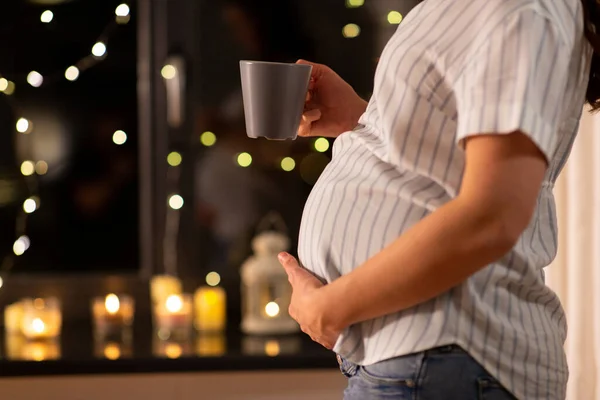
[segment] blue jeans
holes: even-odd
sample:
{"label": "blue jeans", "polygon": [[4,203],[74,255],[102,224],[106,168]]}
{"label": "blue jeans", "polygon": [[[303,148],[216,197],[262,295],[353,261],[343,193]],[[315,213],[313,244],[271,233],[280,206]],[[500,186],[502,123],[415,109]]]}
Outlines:
{"label": "blue jeans", "polygon": [[362,366],[354,364],[338,356],[341,371],[348,379],[348,385],[344,393],[344,400],[363,400],[398,399],[425,400],[515,400],[514,396],[509,393],[502,385],[462,349],[457,346],[451,345],[437,348],[422,352],[387,360],[368,366]]}

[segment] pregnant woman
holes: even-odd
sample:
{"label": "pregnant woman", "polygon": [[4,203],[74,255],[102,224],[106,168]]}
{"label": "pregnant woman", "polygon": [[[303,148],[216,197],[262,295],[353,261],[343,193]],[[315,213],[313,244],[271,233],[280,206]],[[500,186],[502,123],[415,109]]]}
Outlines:
{"label": "pregnant woman", "polygon": [[593,49],[600,49],[592,22],[600,22],[595,0],[426,0],[410,12],[384,49],[375,77],[374,92],[367,105],[342,79],[326,66],[315,64],[300,135],[336,137],[332,160],[315,186],[305,206],[300,234],[299,262],[286,253],[279,256],[294,289],[290,313],[313,339],[336,352],[342,371],[349,379],[344,399],[412,399],[435,400],[504,399],[565,399],[568,368],[562,346],[566,335],[566,319],[558,297],[544,284],[544,269],[556,254],[557,234],[553,186],[569,155],[585,100],[596,109],[600,95],[600,67]]}

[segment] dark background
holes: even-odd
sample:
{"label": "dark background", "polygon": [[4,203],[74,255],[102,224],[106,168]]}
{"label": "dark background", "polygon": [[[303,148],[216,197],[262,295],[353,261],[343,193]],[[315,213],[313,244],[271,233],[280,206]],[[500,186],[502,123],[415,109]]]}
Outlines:
{"label": "dark background", "polygon": [[[30,248],[15,260],[11,273],[137,272],[141,266],[140,199],[150,195],[157,204],[165,204],[168,199],[140,191],[141,164],[147,148],[152,148],[154,163],[164,163],[151,173],[153,182],[165,189],[163,194],[181,193],[185,202],[182,210],[155,214],[157,219],[176,218],[177,267],[182,274],[201,274],[214,269],[225,275],[236,275],[238,266],[251,253],[250,242],[262,217],[272,210],[283,216],[294,250],[303,204],[313,184],[332,152],[316,153],[313,139],[282,143],[253,140],[246,138],[239,99],[239,59],[290,61],[303,58],[330,65],[366,99],[370,95],[378,54],[397,26],[387,23],[387,13],[393,9],[405,14],[419,1],[409,0],[366,0],[364,6],[350,9],[344,0],[283,1],[279,0],[146,0],[162,19],[164,31],[155,31],[150,46],[160,42],[170,55],[182,55],[186,61],[188,113],[184,128],[172,129],[163,124],[153,128],[158,139],[144,144],[138,121],[146,106],[138,91],[140,31],[138,27],[137,2],[127,2],[131,9],[131,20],[125,25],[114,25],[114,10],[121,1],[105,0],[54,1],[51,5],[21,0],[4,3],[0,32],[0,76],[15,82],[17,90],[10,97],[0,93],[0,184],[0,211],[0,257],[12,254],[17,219],[26,197],[38,195],[42,207],[27,217],[26,233],[32,242]],[[107,56],[70,83],[64,77],[64,69],[89,55],[94,42],[108,32]],[[49,167],[46,175],[24,178],[19,171],[22,160],[47,160]],[[15,121],[22,116],[32,121],[34,130],[28,135],[16,134]],[[39,71],[46,79],[39,89],[25,83],[30,70]],[[341,31],[348,22],[358,24],[362,30],[357,38],[345,38]],[[183,163],[177,167],[166,166],[166,154],[174,150],[183,154]],[[155,79],[156,108],[165,107],[163,82]],[[254,158],[248,169],[236,165],[236,154],[248,151]],[[218,143],[208,148],[198,140],[204,131],[214,132]],[[127,143],[117,147],[111,137],[117,128],[127,132]],[[280,169],[280,159],[293,156],[297,167],[288,173]],[[153,238],[164,238],[165,221],[153,225]],[[48,8],[55,13],[51,24],[40,23],[40,14]],[[151,74],[158,76],[161,65],[156,65]],[[163,240],[155,240],[154,246],[163,246]]]}

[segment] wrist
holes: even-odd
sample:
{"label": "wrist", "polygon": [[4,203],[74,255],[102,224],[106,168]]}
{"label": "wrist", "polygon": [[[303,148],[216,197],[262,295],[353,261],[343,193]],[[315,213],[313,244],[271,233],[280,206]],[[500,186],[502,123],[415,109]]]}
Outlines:
{"label": "wrist", "polygon": [[337,332],[341,332],[352,324],[351,311],[348,307],[349,302],[345,301],[338,287],[333,282],[318,289],[317,301],[317,305],[324,326],[330,327]]}
{"label": "wrist", "polygon": [[356,102],[354,106],[349,108],[349,114],[347,119],[346,126],[343,127],[342,132],[351,131],[359,124],[359,120],[366,110],[368,102],[360,98],[356,93],[357,99],[356,97]]}

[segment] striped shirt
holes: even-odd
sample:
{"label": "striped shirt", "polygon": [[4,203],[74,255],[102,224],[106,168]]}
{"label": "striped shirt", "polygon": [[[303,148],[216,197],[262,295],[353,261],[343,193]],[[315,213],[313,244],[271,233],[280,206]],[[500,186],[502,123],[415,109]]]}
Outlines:
{"label": "striped shirt", "polygon": [[383,50],[375,77],[374,93],[355,130],[342,134],[334,143],[332,160],[317,182],[305,206],[300,232],[299,253],[301,263],[329,283],[366,261],[422,219],[459,193],[465,162],[462,140],[473,135],[510,133],[519,130],[529,136],[547,158],[549,165],[531,222],[509,254],[473,275],[466,282],[433,299],[398,313],[357,324],[345,330],[333,350],[354,363],[363,365],[448,344],[459,344],[519,399],[564,399],[568,372],[563,346],[567,330],[564,312],[555,293],[544,284],[544,269],[555,256],[557,248],[556,210],[552,191],[555,180],[565,164],[577,132],[584,101],[592,50],[583,37],[583,11],[579,0],[426,0],[411,11]]}

